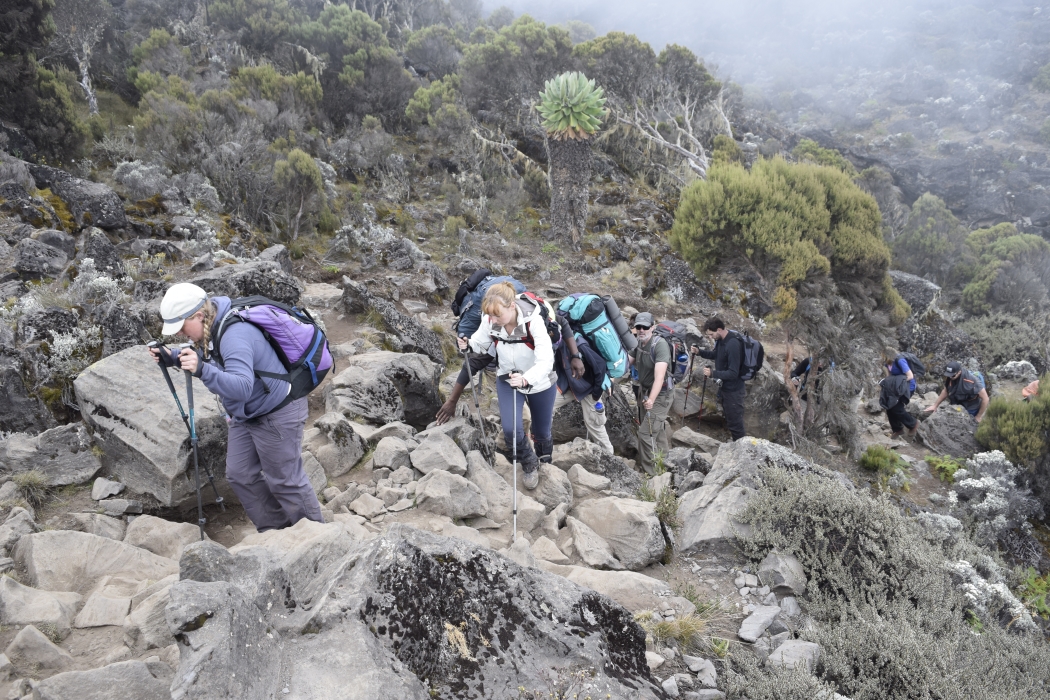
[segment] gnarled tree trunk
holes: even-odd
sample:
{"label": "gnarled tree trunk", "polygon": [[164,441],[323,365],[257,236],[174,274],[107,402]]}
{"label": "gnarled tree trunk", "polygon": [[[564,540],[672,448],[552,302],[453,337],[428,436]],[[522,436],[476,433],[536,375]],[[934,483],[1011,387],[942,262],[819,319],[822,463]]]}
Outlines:
{"label": "gnarled tree trunk", "polygon": [[558,140],[549,138],[551,196],[550,207],[551,228],[553,237],[569,238],[574,249],[578,249],[586,228],[589,187],[592,163],[591,144],[586,140],[570,139]]}

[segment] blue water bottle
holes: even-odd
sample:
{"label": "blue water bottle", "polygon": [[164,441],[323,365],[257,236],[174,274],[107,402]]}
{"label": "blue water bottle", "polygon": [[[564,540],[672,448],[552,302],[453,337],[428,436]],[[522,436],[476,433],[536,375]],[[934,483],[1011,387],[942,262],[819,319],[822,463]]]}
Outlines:
{"label": "blue water bottle", "polygon": [[604,406],[603,404],[600,400],[595,403],[594,408],[595,412],[600,414],[604,413]]}

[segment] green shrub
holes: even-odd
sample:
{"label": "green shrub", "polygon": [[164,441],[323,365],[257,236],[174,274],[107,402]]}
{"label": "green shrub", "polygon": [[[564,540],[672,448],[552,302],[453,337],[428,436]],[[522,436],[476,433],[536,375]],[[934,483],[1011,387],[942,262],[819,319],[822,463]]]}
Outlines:
{"label": "green shrub", "polygon": [[806,163],[790,164],[779,158],[759,161],[749,171],[734,163],[715,163],[709,168],[707,180],[696,181],[683,191],[670,237],[672,244],[701,276],[728,258],[743,255],[768,279],[776,281],[772,300],[780,318],[790,317],[797,308],[800,288],[809,280],[829,273],[834,279],[870,280],[881,288],[891,257],[881,235],[881,219],[876,202],[838,169]]}
{"label": "green shrub", "polygon": [[955,472],[964,467],[964,460],[948,456],[938,457],[940,456],[928,455],[924,459],[940,480],[949,484],[953,482]]}
{"label": "green shrub", "polygon": [[[993,398],[975,435],[979,444],[988,449],[1001,450],[1013,464],[1033,467],[1050,452],[1048,440],[1050,436],[1050,392],[1040,392],[1038,396],[1033,396],[1029,402],[1013,401],[1000,397]],[[1050,375],[1045,375],[1040,381],[1040,386],[1050,386]]]}
{"label": "green shrub", "polygon": [[1050,335],[1050,317],[1046,314],[1031,314],[1024,318],[1006,312],[995,312],[967,320],[957,325],[973,338],[978,352],[986,366],[994,367],[1012,360],[1028,360],[1040,371],[1050,368],[1050,358],[1047,354],[1046,338]]}
{"label": "green shrub", "polygon": [[719,163],[743,163],[743,153],[735,141],[730,136],[723,134],[719,134],[714,138],[712,152],[712,162]]}
{"label": "green shrub", "polygon": [[853,177],[857,172],[854,166],[837,150],[822,147],[816,142],[810,139],[802,139],[796,147],[792,150],[792,154],[800,161],[836,168]]}
{"label": "green shrub", "polygon": [[957,267],[962,263],[967,252],[965,245],[968,232],[941,199],[927,192],[916,201],[904,229],[893,243],[893,262],[896,269],[925,277],[943,286],[958,278]]}
{"label": "green shrub", "polygon": [[600,37],[575,45],[573,55],[586,73],[612,95],[622,100],[627,104],[632,104],[650,89],[658,70],[656,55],[648,43],[642,42],[636,35],[615,31]]}
{"label": "green shrub", "polygon": [[880,445],[871,445],[860,458],[859,462],[860,466],[869,471],[875,472],[892,473],[896,472],[901,465],[902,461],[898,454],[892,450]]}
{"label": "green shrub", "polygon": [[[854,700],[937,698],[948,700],[1042,697],[1050,680],[1050,649],[1041,639],[1002,628],[997,620],[1001,611],[974,612],[984,631],[977,635],[966,620],[972,606],[954,583],[945,565],[962,560],[971,561],[992,576],[996,565],[968,539],[950,540],[938,545],[888,497],[846,490],[836,480],[811,473],[765,468],[762,473],[763,488],[753,494],[741,518],[751,529],[741,543],[746,553],[758,560],[772,549],[796,555],[809,579],[803,602],[817,625],[800,636],[823,647],[815,678]],[[814,693],[782,694],[778,689],[804,680],[777,675],[764,682],[742,657],[731,655],[727,681],[740,692],[732,697],[759,699],[817,697]],[[751,691],[734,674],[753,679],[758,685]]]}
{"label": "green shrub", "polygon": [[1024,581],[1018,586],[1017,594],[1032,612],[1045,620],[1050,620],[1050,604],[1048,604],[1047,597],[1050,593],[1050,574],[1040,575],[1036,569],[1030,567],[1024,570]]}
{"label": "green shrub", "polygon": [[[990,228],[976,230],[967,236],[966,245],[975,260],[962,295],[963,306],[973,314],[987,313],[995,306],[1017,310],[1044,299],[1050,279],[1050,243],[1035,234],[1020,234],[1012,223],[1002,223]],[[1026,283],[1033,279],[1039,284],[1030,288]]]}

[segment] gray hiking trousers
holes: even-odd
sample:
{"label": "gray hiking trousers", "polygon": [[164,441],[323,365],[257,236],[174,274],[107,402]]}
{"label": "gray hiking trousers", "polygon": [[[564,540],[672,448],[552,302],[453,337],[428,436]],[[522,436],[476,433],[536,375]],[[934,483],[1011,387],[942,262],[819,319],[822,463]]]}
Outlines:
{"label": "gray hiking trousers", "polygon": [[289,527],[304,518],[324,523],[319,502],[303,468],[301,453],[305,422],[308,414],[307,399],[303,397],[268,415],[244,423],[231,423],[229,429],[227,460],[227,479],[258,532]]}

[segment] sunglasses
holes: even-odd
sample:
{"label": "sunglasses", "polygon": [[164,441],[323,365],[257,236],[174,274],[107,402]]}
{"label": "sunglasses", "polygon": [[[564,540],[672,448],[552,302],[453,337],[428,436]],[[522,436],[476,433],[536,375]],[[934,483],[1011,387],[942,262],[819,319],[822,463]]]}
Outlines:
{"label": "sunglasses", "polygon": [[634,326],[635,330],[640,330],[645,331],[643,330],[648,330],[652,326],[636,325]]}

